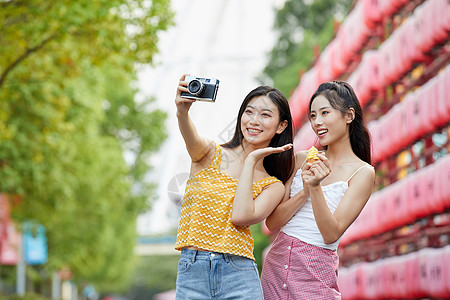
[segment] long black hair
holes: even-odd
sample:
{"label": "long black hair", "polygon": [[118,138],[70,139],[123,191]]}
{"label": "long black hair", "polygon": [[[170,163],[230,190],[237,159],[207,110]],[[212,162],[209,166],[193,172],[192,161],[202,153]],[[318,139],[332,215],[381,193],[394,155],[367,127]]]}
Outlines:
{"label": "long black hair", "polygon": [[340,111],[343,115],[347,114],[349,109],[353,108],[355,112],[354,118],[350,124],[349,132],[350,141],[353,152],[362,160],[370,164],[371,164],[371,140],[369,132],[365,124],[362,112],[361,106],[353,89],[349,84],[343,81],[334,81],[330,82],[326,82],[321,84],[311,98],[309,105],[309,114],[310,116],[312,102],[317,96],[322,95],[328,100],[333,108]]}
{"label": "long black hair", "polygon": [[[221,145],[226,148],[234,148],[242,144],[244,138],[241,129],[241,118],[249,102],[254,98],[260,96],[266,96],[277,106],[279,113],[279,122],[287,121],[287,125],[283,132],[274,136],[270,142],[269,147],[279,147],[293,142],[293,124],[289,106],[286,98],[283,93],[273,87],[265,86],[259,86],[250,92],[245,98],[240,107],[237,119],[234,135],[229,142]],[[288,180],[292,173],[294,168],[294,156],[293,149],[292,149],[279,153],[272,154],[264,158],[263,164],[266,171],[272,176],[274,176],[279,179],[284,183]]]}

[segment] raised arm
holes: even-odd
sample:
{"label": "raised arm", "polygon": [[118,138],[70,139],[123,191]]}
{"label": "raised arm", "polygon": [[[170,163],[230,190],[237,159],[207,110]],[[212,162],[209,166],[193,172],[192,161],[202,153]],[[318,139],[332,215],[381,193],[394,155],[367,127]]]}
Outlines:
{"label": "raised arm", "polygon": [[193,162],[200,162],[210,151],[214,151],[214,147],[212,143],[207,139],[199,135],[196,128],[189,115],[189,110],[192,104],[196,100],[181,97],[181,92],[186,92],[188,91],[186,87],[188,82],[184,81],[186,74],[181,77],[177,90],[175,101],[177,108],[177,116],[179,128],[186,145],[187,150]]}

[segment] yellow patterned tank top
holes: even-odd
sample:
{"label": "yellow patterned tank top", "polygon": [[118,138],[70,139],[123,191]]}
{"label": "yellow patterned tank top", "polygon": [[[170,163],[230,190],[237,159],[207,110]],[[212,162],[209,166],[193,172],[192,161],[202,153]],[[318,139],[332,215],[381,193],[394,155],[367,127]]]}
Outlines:
{"label": "yellow patterned tank top", "polygon": [[[187,180],[186,188],[182,203],[180,220],[178,228],[177,238],[175,249],[180,250],[184,247],[192,246],[210,251],[233,254],[249,258],[254,260],[253,251],[254,246],[253,238],[248,226],[236,226],[231,222],[231,218],[233,201],[238,182],[238,180],[221,171],[219,168],[221,162],[222,152],[220,146],[215,144],[216,149],[214,157],[209,167],[195,174]],[[253,200],[262,192],[263,188],[279,180],[272,176],[253,183]]]}

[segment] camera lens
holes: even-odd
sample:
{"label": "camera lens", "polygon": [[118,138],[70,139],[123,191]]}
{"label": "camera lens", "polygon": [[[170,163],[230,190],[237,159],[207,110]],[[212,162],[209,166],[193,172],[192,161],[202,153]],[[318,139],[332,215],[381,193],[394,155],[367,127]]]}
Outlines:
{"label": "camera lens", "polygon": [[189,93],[190,93],[196,96],[200,96],[203,92],[205,87],[202,83],[202,82],[196,79],[193,80],[189,82],[187,89],[188,88]]}

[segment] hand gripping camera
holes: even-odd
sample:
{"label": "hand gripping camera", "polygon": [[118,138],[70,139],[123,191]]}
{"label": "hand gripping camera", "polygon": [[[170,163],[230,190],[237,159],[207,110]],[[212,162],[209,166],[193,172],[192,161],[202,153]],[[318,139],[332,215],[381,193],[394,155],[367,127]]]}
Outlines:
{"label": "hand gripping camera", "polygon": [[219,80],[212,78],[200,78],[193,76],[186,76],[184,80],[189,82],[187,88],[189,92],[182,92],[181,97],[202,101],[215,102],[216,97],[219,84]]}

